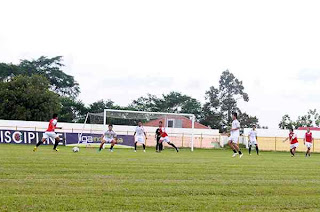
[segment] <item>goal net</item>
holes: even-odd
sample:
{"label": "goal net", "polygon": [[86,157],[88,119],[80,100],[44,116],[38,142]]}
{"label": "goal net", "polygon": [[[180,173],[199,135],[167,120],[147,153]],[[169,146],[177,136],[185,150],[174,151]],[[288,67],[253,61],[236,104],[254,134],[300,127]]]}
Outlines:
{"label": "goal net", "polygon": [[[123,143],[126,143],[129,147],[134,141],[134,133],[139,121],[141,121],[143,125],[147,135],[146,146],[155,146],[157,141],[155,135],[156,130],[159,126],[159,122],[161,121],[167,132],[172,143],[179,147],[190,147],[193,152],[194,136],[195,116],[191,114],[169,113],[155,112],[131,111],[127,110],[119,110],[105,109],[103,113],[88,113],[83,128],[83,134],[86,130],[87,133],[95,134],[99,132],[101,137],[102,132],[108,129],[109,124],[113,124],[113,129],[118,136],[122,137]],[[85,142],[79,141],[79,144]],[[96,142],[89,141],[90,142],[94,143]]]}

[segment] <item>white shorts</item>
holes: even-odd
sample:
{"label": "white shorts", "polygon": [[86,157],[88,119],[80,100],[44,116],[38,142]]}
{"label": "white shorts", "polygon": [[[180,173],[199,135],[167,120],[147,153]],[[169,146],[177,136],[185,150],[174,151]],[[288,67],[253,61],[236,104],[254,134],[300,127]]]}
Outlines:
{"label": "white shorts", "polygon": [[105,138],[104,136],[103,141],[104,139],[106,143],[113,143],[111,142],[115,139],[113,138]]}
{"label": "white shorts", "polygon": [[299,145],[299,143],[294,143],[296,144],[290,144],[290,149],[293,149],[298,147]]}
{"label": "white shorts", "polygon": [[170,143],[170,140],[168,136],[164,137],[162,137],[160,138],[160,142],[163,142]]}
{"label": "white shorts", "polygon": [[230,141],[235,144],[237,144],[239,139],[239,137],[237,136],[230,136],[228,139],[228,141]]}
{"label": "white shorts", "polygon": [[308,148],[312,148],[312,143],[310,142],[305,142],[305,146]]}
{"label": "white shorts", "polygon": [[249,141],[249,145],[258,145],[257,141],[255,140],[251,141]]}
{"label": "white shorts", "polygon": [[50,138],[55,139],[59,137],[55,132],[46,132],[43,134],[43,138],[45,139],[49,139]]}
{"label": "white shorts", "polygon": [[145,140],[144,136],[135,136],[135,142],[143,144],[145,144]]}

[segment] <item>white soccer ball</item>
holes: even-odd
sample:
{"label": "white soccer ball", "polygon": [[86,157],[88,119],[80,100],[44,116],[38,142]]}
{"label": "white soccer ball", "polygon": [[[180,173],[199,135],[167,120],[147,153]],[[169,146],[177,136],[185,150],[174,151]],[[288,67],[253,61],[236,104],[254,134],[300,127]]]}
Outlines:
{"label": "white soccer ball", "polygon": [[75,153],[80,151],[79,147],[73,147],[72,151]]}

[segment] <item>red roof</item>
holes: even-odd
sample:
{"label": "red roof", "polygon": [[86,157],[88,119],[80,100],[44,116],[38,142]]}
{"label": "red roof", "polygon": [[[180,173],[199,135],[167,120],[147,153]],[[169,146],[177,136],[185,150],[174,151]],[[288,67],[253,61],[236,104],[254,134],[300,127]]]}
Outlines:
{"label": "red roof", "polygon": [[[158,127],[159,123],[159,121],[163,121],[161,122],[165,123],[165,119],[169,119],[182,120],[182,128],[192,128],[192,121],[186,117],[180,116],[167,116],[155,120],[149,121],[151,122],[144,123],[144,126],[147,126]],[[197,122],[195,122],[194,128],[197,129],[208,129],[210,128]]]}
{"label": "red roof", "polygon": [[306,129],[310,128],[311,131],[320,131],[320,128],[319,127],[299,127],[298,130],[308,130]]}

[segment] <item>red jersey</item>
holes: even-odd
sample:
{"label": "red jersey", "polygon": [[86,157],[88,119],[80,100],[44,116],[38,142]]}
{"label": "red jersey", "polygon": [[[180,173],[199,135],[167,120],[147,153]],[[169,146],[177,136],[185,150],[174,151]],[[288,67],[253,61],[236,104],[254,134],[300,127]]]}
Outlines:
{"label": "red jersey", "polygon": [[49,123],[48,127],[47,132],[54,132],[56,128],[57,123],[57,119],[51,119],[49,122]]}
{"label": "red jersey", "polygon": [[312,143],[313,137],[312,136],[312,132],[307,133],[309,132],[307,132],[305,135],[305,141],[308,142]]}
{"label": "red jersey", "polygon": [[292,133],[290,133],[289,136],[291,142],[289,143],[293,144],[298,143],[298,140],[296,134]]}
{"label": "red jersey", "polygon": [[165,128],[163,127],[161,128],[160,129],[160,136],[163,137],[167,137],[168,135],[166,132]]}

